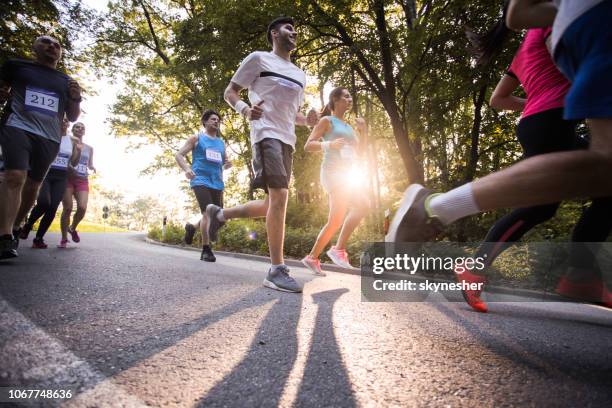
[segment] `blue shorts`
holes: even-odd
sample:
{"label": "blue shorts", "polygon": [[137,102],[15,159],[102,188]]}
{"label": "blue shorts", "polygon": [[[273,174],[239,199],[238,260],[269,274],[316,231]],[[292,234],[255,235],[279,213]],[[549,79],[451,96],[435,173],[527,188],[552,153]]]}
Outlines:
{"label": "blue shorts", "polygon": [[568,120],[576,120],[588,118],[612,118],[612,31],[610,27],[612,20],[612,0],[606,0],[591,9],[581,16],[566,29],[555,50],[555,62],[559,69],[572,83],[571,88],[565,99],[565,107],[564,118]]}

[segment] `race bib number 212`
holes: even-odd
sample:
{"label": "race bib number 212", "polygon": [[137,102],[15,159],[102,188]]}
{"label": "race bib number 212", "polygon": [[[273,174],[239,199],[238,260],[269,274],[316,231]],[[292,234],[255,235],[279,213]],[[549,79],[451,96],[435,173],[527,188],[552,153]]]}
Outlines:
{"label": "race bib number 212", "polygon": [[37,88],[26,87],[25,94],[25,110],[38,112],[52,116],[57,115],[59,106],[59,96],[57,93]]}

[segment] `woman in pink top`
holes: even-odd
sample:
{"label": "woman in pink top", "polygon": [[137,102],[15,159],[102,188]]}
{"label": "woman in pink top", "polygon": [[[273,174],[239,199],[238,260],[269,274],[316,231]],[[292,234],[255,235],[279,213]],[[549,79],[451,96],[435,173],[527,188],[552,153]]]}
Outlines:
{"label": "woman in pink top", "polygon": [[[589,144],[576,135],[576,122],[563,119],[564,99],[570,87],[569,81],[562,75],[553,62],[547,46],[551,28],[536,28],[528,31],[507,72],[500,81],[493,92],[490,103],[493,108],[506,110],[523,111],[517,129],[517,136],[526,157],[553,152],[584,148]],[[491,265],[500,253],[508,247],[505,243],[518,241],[526,233],[536,226],[552,218],[559,207],[559,203],[516,209],[496,222],[477,251],[476,257],[485,257],[487,266]],[[594,263],[593,255],[587,249],[581,250],[575,243],[570,257],[568,274],[561,279],[556,291],[562,295],[577,299],[604,303],[608,296],[600,274]],[[608,198],[593,200],[592,205],[584,211],[573,232],[572,242],[604,242],[612,227],[611,217],[606,215],[612,211],[612,200]],[[479,56],[479,63],[487,63],[501,46],[508,31],[503,16],[499,23],[481,38],[468,32]],[[480,298],[481,291],[464,291],[465,300],[477,311],[486,312],[488,307]],[[477,283],[486,282],[486,277],[472,272],[457,274],[457,280]],[[512,94],[521,84],[527,96],[526,100]]]}

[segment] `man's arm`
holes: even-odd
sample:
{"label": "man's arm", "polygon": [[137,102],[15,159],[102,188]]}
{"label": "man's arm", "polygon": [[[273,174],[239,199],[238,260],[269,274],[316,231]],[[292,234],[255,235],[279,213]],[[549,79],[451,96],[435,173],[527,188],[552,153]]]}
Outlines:
{"label": "man's arm", "polygon": [[227,103],[235,110],[249,120],[256,120],[260,119],[263,113],[261,106],[264,102],[263,100],[257,104],[251,107],[245,102],[240,99],[239,93],[243,88],[239,85],[232,81],[227,87],[224,93],[224,98]]}
{"label": "man's arm", "polygon": [[175,158],[180,168],[184,171],[186,178],[190,180],[194,178],[195,174],[186,160],[186,155],[194,149],[197,140],[197,136],[191,136],[179,150],[175,155]]}
{"label": "man's arm", "polygon": [[556,6],[550,0],[511,0],[509,4],[506,20],[506,25],[511,29],[517,31],[523,29],[541,27],[547,27],[552,26],[557,12]]}
{"label": "man's arm", "polygon": [[3,80],[0,80],[0,105],[3,105],[10,97],[10,93],[11,87],[9,83]]}
{"label": "man's arm", "polygon": [[296,125],[313,127],[317,124],[319,119],[319,115],[315,109],[311,108],[306,116],[300,112],[296,113],[295,123]]}
{"label": "man's arm", "polygon": [[80,114],[81,89],[77,81],[70,79],[68,86],[68,99],[66,111],[66,115],[69,121],[74,122],[77,120]]}

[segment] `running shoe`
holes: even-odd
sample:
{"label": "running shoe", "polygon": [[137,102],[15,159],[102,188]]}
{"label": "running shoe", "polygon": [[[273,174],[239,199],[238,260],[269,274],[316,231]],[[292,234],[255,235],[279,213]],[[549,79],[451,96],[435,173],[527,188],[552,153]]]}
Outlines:
{"label": "running shoe", "polygon": [[42,238],[34,238],[32,242],[32,248],[37,249],[47,249],[48,245],[46,244]]}
{"label": "running shoe", "polygon": [[213,204],[209,204],[206,209],[206,213],[208,217],[208,234],[210,241],[215,242],[217,241],[218,231],[226,222],[220,222],[217,216],[219,212],[222,208],[218,206]]}
{"label": "running shoe", "polygon": [[0,238],[0,259],[9,259],[13,258],[18,257],[17,248],[17,244],[18,240],[16,240],[10,235],[6,235],[1,237]]}
{"label": "running shoe", "polygon": [[350,264],[346,250],[342,249],[337,249],[334,245],[326,252],[328,256],[332,261],[332,262],[341,267],[348,269],[356,269]]}
{"label": "running shoe", "polygon": [[17,228],[19,229],[13,229],[12,232],[14,243],[14,248],[15,250],[18,249],[19,243],[19,238],[21,230],[21,228]]}
{"label": "running shoe", "polygon": [[208,262],[215,262],[216,258],[210,246],[207,246],[203,247],[200,260],[202,260]]}
{"label": "running shoe", "polygon": [[437,217],[433,217],[428,214],[425,205],[427,198],[434,193],[430,190],[418,184],[412,184],[405,192],[399,207],[394,216],[385,239],[386,242],[427,242],[439,235],[443,230],[443,226]]}
{"label": "running shoe", "polygon": [[309,255],[308,255],[301,260],[302,264],[317,276],[326,276],[326,274],[321,270],[320,261],[319,259],[314,258]]}
{"label": "running shoe", "polygon": [[196,232],[196,228],[191,224],[186,222],[185,227],[185,231],[184,240],[185,244],[190,245],[192,244],[195,232]]}
{"label": "running shoe", "polygon": [[80,242],[80,238],[78,232],[74,229],[69,228],[68,231],[70,234],[73,242],[78,243]]}
{"label": "running shoe", "polygon": [[[462,290],[462,294],[466,302],[475,310],[482,313],[486,313],[488,310],[486,303],[479,298],[483,290],[469,290]],[[486,277],[476,275],[467,270],[460,272],[455,267],[454,271],[456,278],[459,283],[463,283],[464,282],[468,284],[478,283],[482,283],[481,288],[483,287],[487,280]]]}
{"label": "running shoe", "polygon": [[68,245],[67,245],[69,241],[67,239],[65,240],[62,239],[58,245],[57,244],[57,248],[64,249],[68,248]]}
{"label": "running shoe", "polygon": [[23,240],[27,240],[28,238],[29,233],[31,232],[32,226],[25,224],[21,229],[19,232],[19,239]]}
{"label": "running shoe", "polygon": [[264,279],[263,284],[266,287],[281,291],[288,292],[298,293],[302,292],[302,288],[289,274],[289,268],[285,265],[281,265],[273,270],[271,267],[266,278]]}
{"label": "running shoe", "polygon": [[564,275],[559,282],[555,291],[562,296],[575,300],[600,304],[610,308],[612,308],[612,297],[605,284],[600,278],[585,282],[573,282]]}

